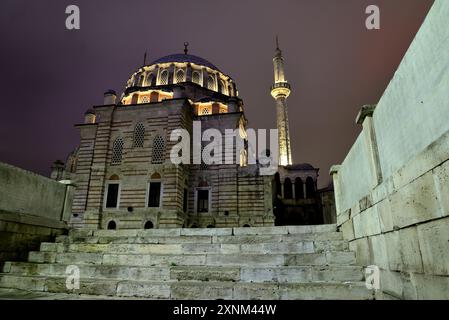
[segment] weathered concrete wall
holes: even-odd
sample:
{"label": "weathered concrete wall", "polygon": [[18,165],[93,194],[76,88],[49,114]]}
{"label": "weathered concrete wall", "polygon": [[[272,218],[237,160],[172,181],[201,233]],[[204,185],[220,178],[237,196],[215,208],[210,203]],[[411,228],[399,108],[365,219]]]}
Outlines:
{"label": "weathered concrete wall", "polygon": [[[337,213],[337,223],[350,243],[350,248],[356,251],[358,262],[363,265],[377,265],[380,269],[381,290],[378,297],[391,297],[405,299],[449,299],[449,101],[448,97],[449,81],[449,29],[446,24],[449,13],[449,1],[437,0],[403,60],[399,68],[373,113],[358,118],[364,128],[358,140],[341,166],[333,168]],[[360,148],[359,143],[365,144],[365,148]]]}
{"label": "weathered concrete wall", "polygon": [[40,241],[52,241],[56,235],[62,234],[66,230],[69,213],[73,191],[73,187],[21,169],[4,163],[0,163],[0,262],[8,260],[25,260],[28,251],[39,249]]}

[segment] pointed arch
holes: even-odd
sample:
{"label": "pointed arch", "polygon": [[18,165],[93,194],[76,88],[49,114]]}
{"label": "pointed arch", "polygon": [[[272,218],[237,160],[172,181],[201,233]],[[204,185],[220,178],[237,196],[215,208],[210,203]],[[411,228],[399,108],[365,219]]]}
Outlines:
{"label": "pointed arch", "polygon": [[160,164],[164,162],[165,158],[165,142],[161,135],[157,135],[154,139],[153,141],[152,156],[152,163],[155,164]]}
{"label": "pointed arch", "polygon": [[133,147],[136,148],[143,148],[144,144],[145,128],[145,127],[142,123],[138,123],[135,128],[134,132],[133,143]]}
{"label": "pointed arch", "polygon": [[284,181],[284,199],[293,199],[293,192],[291,179],[287,177]]}
{"label": "pointed arch", "polygon": [[154,83],[154,77],[153,73],[150,72],[147,76],[146,85],[148,86],[152,86],[154,85],[153,81]]}
{"label": "pointed arch", "polygon": [[280,196],[280,197],[282,196],[282,192],[281,185],[280,176],[278,172],[277,174],[276,172],[274,181],[275,185],[275,189],[276,195]]}
{"label": "pointed arch", "polygon": [[215,80],[213,76],[211,75],[208,76],[207,84],[207,88],[210,90],[215,90]]}
{"label": "pointed arch", "polygon": [[120,164],[122,160],[123,150],[123,144],[124,146],[123,139],[120,137],[114,141],[112,149],[112,164]]}
{"label": "pointed arch", "polygon": [[185,81],[185,74],[183,70],[182,69],[178,69],[176,73],[176,83],[181,83]]}
{"label": "pointed arch", "polygon": [[200,77],[200,73],[198,71],[194,71],[192,74],[192,82],[197,84],[201,85]]}
{"label": "pointed arch", "polygon": [[221,87],[221,93],[225,95],[228,95],[228,92],[226,84],[223,80],[220,81]]}
{"label": "pointed arch", "polygon": [[131,104],[137,104],[138,102],[139,94],[135,93],[134,95],[133,93],[131,100]]}
{"label": "pointed arch", "polygon": [[300,199],[304,199],[304,193],[303,182],[301,178],[299,177],[298,176],[295,180],[295,197],[297,200]]}
{"label": "pointed arch", "polygon": [[160,85],[167,85],[168,83],[168,72],[167,70],[163,70],[160,75]]}
{"label": "pointed arch", "polygon": [[306,182],[306,196],[309,200],[310,199],[315,197],[315,183],[312,177],[307,177]]}

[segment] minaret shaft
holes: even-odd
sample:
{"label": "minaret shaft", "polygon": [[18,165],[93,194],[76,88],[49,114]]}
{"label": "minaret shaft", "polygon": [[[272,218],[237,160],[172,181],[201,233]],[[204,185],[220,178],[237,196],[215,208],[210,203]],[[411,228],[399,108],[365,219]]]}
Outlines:
{"label": "minaret shaft", "polygon": [[273,58],[274,72],[274,83],[271,89],[271,94],[276,102],[277,125],[278,131],[279,155],[279,165],[284,166],[291,165],[292,161],[289,129],[288,110],[286,100],[290,94],[290,86],[285,79],[284,61],[283,59],[281,50],[277,46],[275,57]]}

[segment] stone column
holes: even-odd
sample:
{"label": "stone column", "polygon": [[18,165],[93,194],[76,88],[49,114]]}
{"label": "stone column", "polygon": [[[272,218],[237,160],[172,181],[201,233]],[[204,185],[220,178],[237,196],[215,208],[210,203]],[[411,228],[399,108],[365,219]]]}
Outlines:
{"label": "stone column", "polygon": [[168,84],[173,84],[174,82],[174,77],[175,65],[173,64],[171,64],[168,71],[169,71],[168,80]]}
{"label": "stone column", "polygon": [[329,172],[333,179],[334,191],[336,213],[337,217],[341,212],[341,192],[339,182],[339,177],[338,172],[340,168],[340,165],[334,165],[330,168],[330,172]]}
{"label": "stone column", "polygon": [[296,183],[292,182],[292,199],[296,199],[295,184]]}
{"label": "stone column", "polygon": [[373,120],[373,113],[375,109],[376,105],[364,105],[361,109],[357,116],[356,121],[357,124],[361,124],[364,130],[362,131],[369,155],[371,178],[375,186],[379,185],[382,181],[382,171],[380,165],[379,155],[378,151]]}
{"label": "stone column", "polygon": [[188,63],[186,69],[186,82],[191,82],[192,80],[192,68],[190,63]]}
{"label": "stone column", "polygon": [[207,80],[209,74],[208,73],[206,69],[206,68],[203,67],[202,70],[202,86],[206,88],[207,88],[207,82],[208,78]]}

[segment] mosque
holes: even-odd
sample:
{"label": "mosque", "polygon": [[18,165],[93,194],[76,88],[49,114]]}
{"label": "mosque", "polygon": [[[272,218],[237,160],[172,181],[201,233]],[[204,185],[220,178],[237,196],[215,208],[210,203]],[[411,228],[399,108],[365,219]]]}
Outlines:
{"label": "mosque", "polygon": [[271,94],[276,103],[278,138],[278,171],[273,175],[261,175],[261,163],[248,164],[248,144],[233,153],[240,163],[232,164],[205,164],[175,164],[170,161],[170,151],[176,142],[170,140],[170,133],[176,129],[184,129],[191,133],[194,121],[200,121],[202,131],[212,128],[218,129],[226,139],[226,129],[236,130],[241,139],[247,142],[245,108],[234,80],[209,61],[188,53],[187,42],[183,53],[167,55],[141,67],[131,75],[120,98],[113,89],[104,93],[104,103],[85,112],[85,123],[74,125],[80,131],[80,142],[78,148],[69,154],[65,163],[57,160],[52,167],[51,177],[59,181],[64,180],[76,186],[72,208],[71,226],[76,228],[117,229],[246,227],[335,223],[335,210],[332,186],[321,190],[317,189],[318,169],[309,164],[293,164],[287,106],[286,102],[291,90],[285,76],[284,59],[277,41],[274,59],[274,83],[271,89]]}

